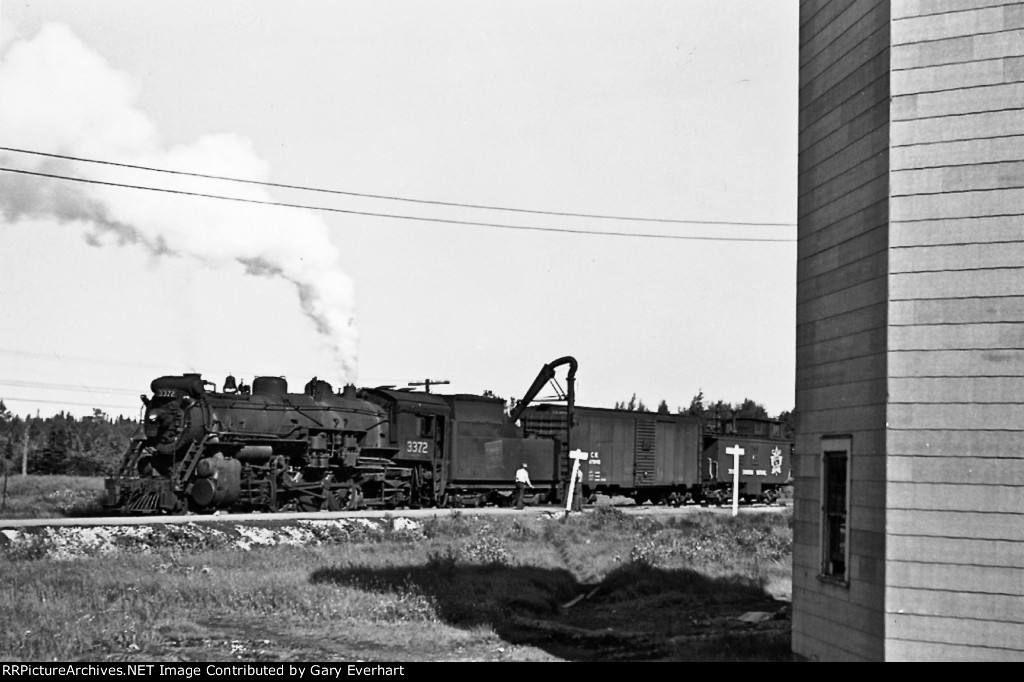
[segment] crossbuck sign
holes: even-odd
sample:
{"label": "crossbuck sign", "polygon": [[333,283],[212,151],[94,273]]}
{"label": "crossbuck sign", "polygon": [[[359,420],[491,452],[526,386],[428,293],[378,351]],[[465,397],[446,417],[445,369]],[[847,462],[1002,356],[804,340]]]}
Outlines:
{"label": "crossbuck sign", "polygon": [[732,495],[733,496],[732,515],[735,516],[738,514],[739,485],[740,465],[740,457],[745,454],[745,450],[738,445],[725,448],[726,453],[732,455],[734,459]]}
{"label": "crossbuck sign", "polygon": [[589,457],[589,453],[578,449],[570,452],[569,455],[573,462],[570,478],[570,483],[566,503],[565,511],[567,515],[571,511],[571,507],[577,481],[578,473],[581,461],[586,461]]}

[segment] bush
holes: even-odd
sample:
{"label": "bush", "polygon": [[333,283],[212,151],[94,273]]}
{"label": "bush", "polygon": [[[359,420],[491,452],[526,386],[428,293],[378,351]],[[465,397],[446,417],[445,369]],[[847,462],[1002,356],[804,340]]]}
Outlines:
{"label": "bush", "polygon": [[512,556],[500,538],[488,524],[481,525],[469,541],[459,545],[450,545],[439,551],[428,551],[428,566],[435,570],[450,571],[459,565],[472,564],[493,567],[510,565],[512,561]]}

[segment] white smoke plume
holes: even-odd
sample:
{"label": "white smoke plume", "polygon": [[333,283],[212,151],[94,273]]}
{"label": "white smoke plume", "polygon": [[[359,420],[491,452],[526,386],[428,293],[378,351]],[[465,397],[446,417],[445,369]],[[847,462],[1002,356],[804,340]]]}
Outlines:
{"label": "white smoke plume", "polygon": [[[309,211],[88,184],[4,172],[0,174],[0,211],[9,223],[22,218],[52,217],[62,221],[86,221],[90,227],[87,238],[92,245],[134,244],[158,256],[178,256],[215,268],[239,262],[250,275],[281,278],[295,285],[301,306],[333,351],[346,380],[355,379],[358,337],[352,324],[354,295],[351,279],[341,270],[339,252],[329,238],[326,222]],[[138,90],[127,76],[113,68],[62,25],[49,24],[32,39],[13,42],[0,62],[0,141],[5,146],[134,165],[261,181],[269,179],[269,165],[256,155],[249,140],[232,134],[207,135],[186,146],[163,145],[155,125],[136,105]],[[209,194],[218,194],[264,201],[273,199],[263,187],[67,161],[39,156],[0,152],[0,166],[30,171]]]}

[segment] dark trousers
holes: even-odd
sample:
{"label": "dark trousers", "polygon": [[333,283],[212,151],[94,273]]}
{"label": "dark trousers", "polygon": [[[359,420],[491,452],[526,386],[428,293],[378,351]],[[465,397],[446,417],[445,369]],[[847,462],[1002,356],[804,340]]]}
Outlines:
{"label": "dark trousers", "polygon": [[517,482],[516,485],[516,509],[524,509],[524,495],[526,486],[525,483]]}
{"label": "dark trousers", "polygon": [[572,511],[582,511],[583,499],[583,486],[581,481],[577,481],[574,490],[572,505]]}

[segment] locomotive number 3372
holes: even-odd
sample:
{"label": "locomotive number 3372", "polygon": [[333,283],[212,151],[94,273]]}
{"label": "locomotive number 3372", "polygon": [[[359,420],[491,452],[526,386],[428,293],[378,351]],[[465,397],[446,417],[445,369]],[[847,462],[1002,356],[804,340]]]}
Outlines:
{"label": "locomotive number 3372", "polygon": [[412,454],[429,454],[428,446],[428,442],[424,441],[407,441],[406,448],[407,453]]}

